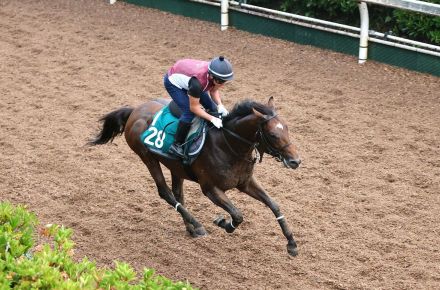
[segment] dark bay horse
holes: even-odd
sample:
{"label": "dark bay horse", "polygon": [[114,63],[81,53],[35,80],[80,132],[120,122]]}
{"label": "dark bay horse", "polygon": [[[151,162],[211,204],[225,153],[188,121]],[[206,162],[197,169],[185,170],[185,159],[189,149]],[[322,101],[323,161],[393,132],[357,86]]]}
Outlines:
{"label": "dark bay horse", "polygon": [[[164,157],[149,151],[142,141],[140,136],[147,128],[152,121],[154,114],[170,101],[161,99],[148,102],[136,108],[124,107],[109,113],[102,118],[103,128],[90,145],[104,144],[112,141],[114,137],[125,132],[126,141],[132,150],[138,155],[148,168],[156,184],[160,196],[180,213],[189,234],[195,237],[208,234],[205,229],[184,206],[184,196],[182,188],[184,179],[195,181],[199,184],[203,193],[215,204],[229,213],[232,219],[218,218],[213,222],[230,234],[243,222],[243,216],[226,195],[225,191],[235,188],[262,202],[271,209],[283,232],[288,241],[287,248],[288,253],[293,256],[297,255],[297,246],[292,233],[277,203],[273,201],[253,176],[254,166],[257,158],[253,156],[259,155],[260,161],[264,153],[270,154],[283,163],[285,167],[295,169],[299,166],[300,161],[296,146],[290,142],[287,124],[274,112],[274,99],[271,97],[266,105],[251,101],[244,101],[237,104],[228,116],[223,119],[224,128],[220,130],[213,127],[208,130],[206,141],[201,153],[190,166],[191,175],[180,161]],[[167,186],[160,164],[161,163],[171,171],[172,181],[172,190]]]}

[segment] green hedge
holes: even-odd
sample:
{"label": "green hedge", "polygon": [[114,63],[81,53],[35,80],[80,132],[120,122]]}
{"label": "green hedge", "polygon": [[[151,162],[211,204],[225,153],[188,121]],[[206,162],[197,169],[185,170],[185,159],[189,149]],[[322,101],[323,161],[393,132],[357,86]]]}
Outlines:
{"label": "green hedge", "polygon": [[[440,17],[432,16],[399,9],[393,9],[378,5],[369,5],[370,29],[387,33],[391,32],[394,35],[437,45],[440,45]],[[357,1],[351,0],[283,0],[279,1],[267,0],[248,0],[247,3],[255,5],[267,7],[292,13],[354,26],[359,26],[360,19]],[[440,4],[440,0],[424,0],[428,2]]]}
{"label": "green hedge", "polygon": [[[188,283],[174,282],[160,275],[156,275],[154,269],[144,269],[142,276],[138,278],[136,273],[128,263],[115,262],[114,269],[100,268],[96,267],[95,263],[85,258],[79,262],[73,261],[74,244],[71,238],[72,230],[59,225],[50,225],[40,228],[38,236],[36,232],[38,222],[34,214],[30,213],[22,206],[16,206],[3,202],[0,206],[0,289],[130,289],[193,289]],[[35,239],[45,242],[35,244]]]}

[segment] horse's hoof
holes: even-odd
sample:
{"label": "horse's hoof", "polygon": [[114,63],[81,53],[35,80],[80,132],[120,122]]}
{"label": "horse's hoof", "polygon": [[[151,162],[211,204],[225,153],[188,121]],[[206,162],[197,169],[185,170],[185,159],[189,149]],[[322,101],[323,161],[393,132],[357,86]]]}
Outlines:
{"label": "horse's hoof", "polygon": [[221,227],[221,224],[224,223],[225,218],[221,215],[219,215],[213,222],[214,224],[220,227]]}
{"label": "horse's hoof", "polygon": [[203,237],[207,235],[207,233],[203,226],[202,226],[198,228],[194,228],[193,225],[187,225],[186,229],[190,236],[194,238]]}
{"label": "horse's hoof", "polygon": [[289,254],[289,255],[293,256],[297,256],[298,254],[298,248],[296,246],[292,245],[289,245],[288,243],[287,247],[287,251]]}
{"label": "horse's hoof", "polygon": [[192,236],[196,238],[199,237],[203,237],[207,236],[207,231],[203,228],[205,227],[200,227],[196,229],[195,229]]}

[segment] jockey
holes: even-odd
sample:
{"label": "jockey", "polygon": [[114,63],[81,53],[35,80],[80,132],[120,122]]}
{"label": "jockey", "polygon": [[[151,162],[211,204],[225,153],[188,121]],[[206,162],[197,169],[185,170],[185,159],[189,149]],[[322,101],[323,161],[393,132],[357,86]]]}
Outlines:
{"label": "jockey", "polygon": [[[225,82],[233,79],[233,73],[232,66],[228,60],[222,56],[213,59],[209,62],[205,61],[189,59],[183,59],[178,61],[172,66],[164,77],[164,86],[171,97],[181,110],[182,114],[179,120],[178,128],[175,137],[175,142],[171,146],[169,152],[181,157],[183,157],[183,149],[181,145],[185,142],[186,137],[191,126],[191,122],[195,116],[203,118],[211,122],[215,127],[220,128],[223,126],[221,119],[207,113],[207,111],[217,112],[223,116],[225,116],[229,113],[222,103],[219,90],[223,86]],[[202,106],[207,110],[205,111]]]}

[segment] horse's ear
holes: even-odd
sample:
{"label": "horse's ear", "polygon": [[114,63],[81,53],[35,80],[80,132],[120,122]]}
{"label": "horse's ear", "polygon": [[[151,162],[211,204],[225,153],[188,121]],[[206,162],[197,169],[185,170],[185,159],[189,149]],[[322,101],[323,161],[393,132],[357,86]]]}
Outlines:
{"label": "horse's ear", "polygon": [[268,101],[268,107],[272,108],[270,109],[275,109],[274,103],[274,99],[273,96],[271,96]]}
{"label": "horse's ear", "polygon": [[264,114],[260,112],[254,108],[252,108],[254,114],[260,118],[265,119],[271,118],[269,116]]}
{"label": "horse's ear", "polygon": [[266,118],[266,115],[263,114],[254,108],[252,108],[254,114],[260,118]]}

